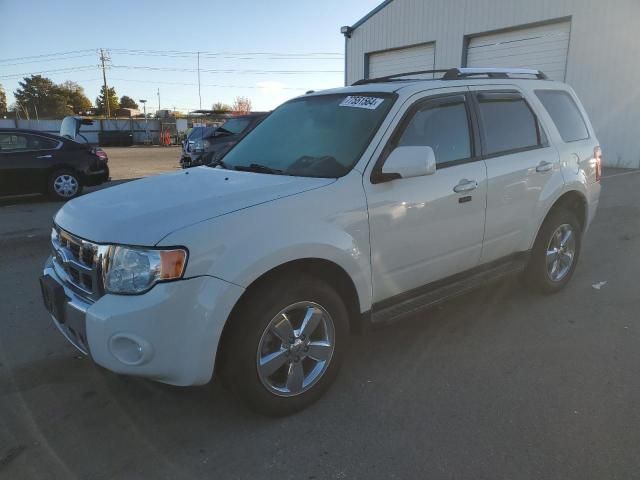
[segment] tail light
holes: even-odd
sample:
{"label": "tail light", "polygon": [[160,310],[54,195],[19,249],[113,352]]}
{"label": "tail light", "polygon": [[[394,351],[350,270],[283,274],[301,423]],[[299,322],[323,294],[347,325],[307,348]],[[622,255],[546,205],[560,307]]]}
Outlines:
{"label": "tail light", "polygon": [[106,163],[108,163],[108,157],[105,151],[100,148],[91,148],[91,153],[101,159]]}
{"label": "tail light", "polygon": [[600,146],[596,146],[594,149],[594,158],[596,161],[596,166],[595,164],[596,170],[596,181],[600,181],[602,174],[602,151]]}

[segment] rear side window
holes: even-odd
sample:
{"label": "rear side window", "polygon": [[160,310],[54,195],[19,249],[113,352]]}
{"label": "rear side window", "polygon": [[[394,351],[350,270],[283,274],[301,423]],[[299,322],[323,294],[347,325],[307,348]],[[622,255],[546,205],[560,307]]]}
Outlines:
{"label": "rear side window", "polygon": [[580,140],[589,139],[589,134],[584,119],[573,99],[567,92],[552,90],[538,90],[535,93],[549,114],[558,130],[564,142],[570,142]]}
{"label": "rear side window", "polygon": [[33,150],[42,150],[55,149],[59,143],[51,139],[43,138],[45,137],[33,136],[29,135],[27,138],[28,145],[28,149]]}
{"label": "rear side window", "polygon": [[483,131],[485,155],[507,154],[512,152],[534,148],[543,145],[546,141],[535,116],[525,100],[517,94],[488,92],[478,94],[479,113]]}
{"label": "rear side window", "polygon": [[9,151],[24,150],[28,149],[28,144],[27,137],[24,135],[12,134],[0,133],[0,151]]}
{"label": "rear side window", "polygon": [[440,165],[455,161],[471,158],[471,146],[467,113],[464,102],[431,107],[418,110],[407,125],[398,142],[398,146],[429,146],[434,150],[437,164]]}

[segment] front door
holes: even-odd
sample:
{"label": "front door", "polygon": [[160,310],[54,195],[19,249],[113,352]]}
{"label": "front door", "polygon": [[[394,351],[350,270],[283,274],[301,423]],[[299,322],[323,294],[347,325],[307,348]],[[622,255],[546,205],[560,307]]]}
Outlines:
{"label": "front door", "polygon": [[375,303],[476,266],[479,262],[483,240],[486,200],[486,167],[477,153],[476,136],[473,132],[469,104],[470,99],[466,90],[453,93],[419,98],[410,105],[386,146],[374,169],[379,169],[390,152],[397,146],[429,146],[435,151],[437,168],[434,174],[420,177],[404,178],[378,183],[365,177],[365,188],[369,210],[371,243],[373,295]]}

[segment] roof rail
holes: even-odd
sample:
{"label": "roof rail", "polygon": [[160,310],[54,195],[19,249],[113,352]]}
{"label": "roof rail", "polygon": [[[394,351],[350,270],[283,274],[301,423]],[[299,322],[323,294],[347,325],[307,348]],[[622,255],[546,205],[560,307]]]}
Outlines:
{"label": "roof rail", "polygon": [[406,79],[401,77],[406,77],[411,75],[428,74],[443,73],[445,74],[452,69],[437,69],[435,70],[425,70],[402,73],[381,77],[369,79],[363,79],[359,80],[352,84],[354,86],[373,83],[380,83],[394,81],[419,80],[431,80],[429,79]]}
{"label": "roof rail", "polygon": [[511,75],[519,76],[517,75],[533,76],[541,80],[547,80],[548,78],[541,70],[518,68],[452,68],[448,69],[423,70],[397,74],[377,78],[367,79],[362,79],[355,82],[353,86],[375,83],[380,83],[398,81],[432,80],[421,78],[404,78],[413,75],[433,74],[442,73],[443,75],[439,80],[458,80],[474,76],[486,76],[492,79],[502,79],[511,78]]}
{"label": "roof rail", "polygon": [[538,79],[543,80],[549,79],[541,70],[521,68],[453,68],[448,70],[442,78],[444,80],[456,80],[472,76],[485,75],[491,78],[511,78],[510,75],[529,75],[534,76]]}

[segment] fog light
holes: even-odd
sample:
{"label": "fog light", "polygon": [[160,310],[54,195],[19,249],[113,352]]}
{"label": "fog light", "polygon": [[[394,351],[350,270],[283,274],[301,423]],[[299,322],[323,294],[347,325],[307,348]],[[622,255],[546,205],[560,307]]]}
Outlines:
{"label": "fog light", "polygon": [[153,352],[151,345],[146,341],[134,335],[128,334],[117,334],[112,336],[109,342],[109,349],[112,354],[117,360],[126,365],[136,366],[141,365],[147,362],[151,359]]}

